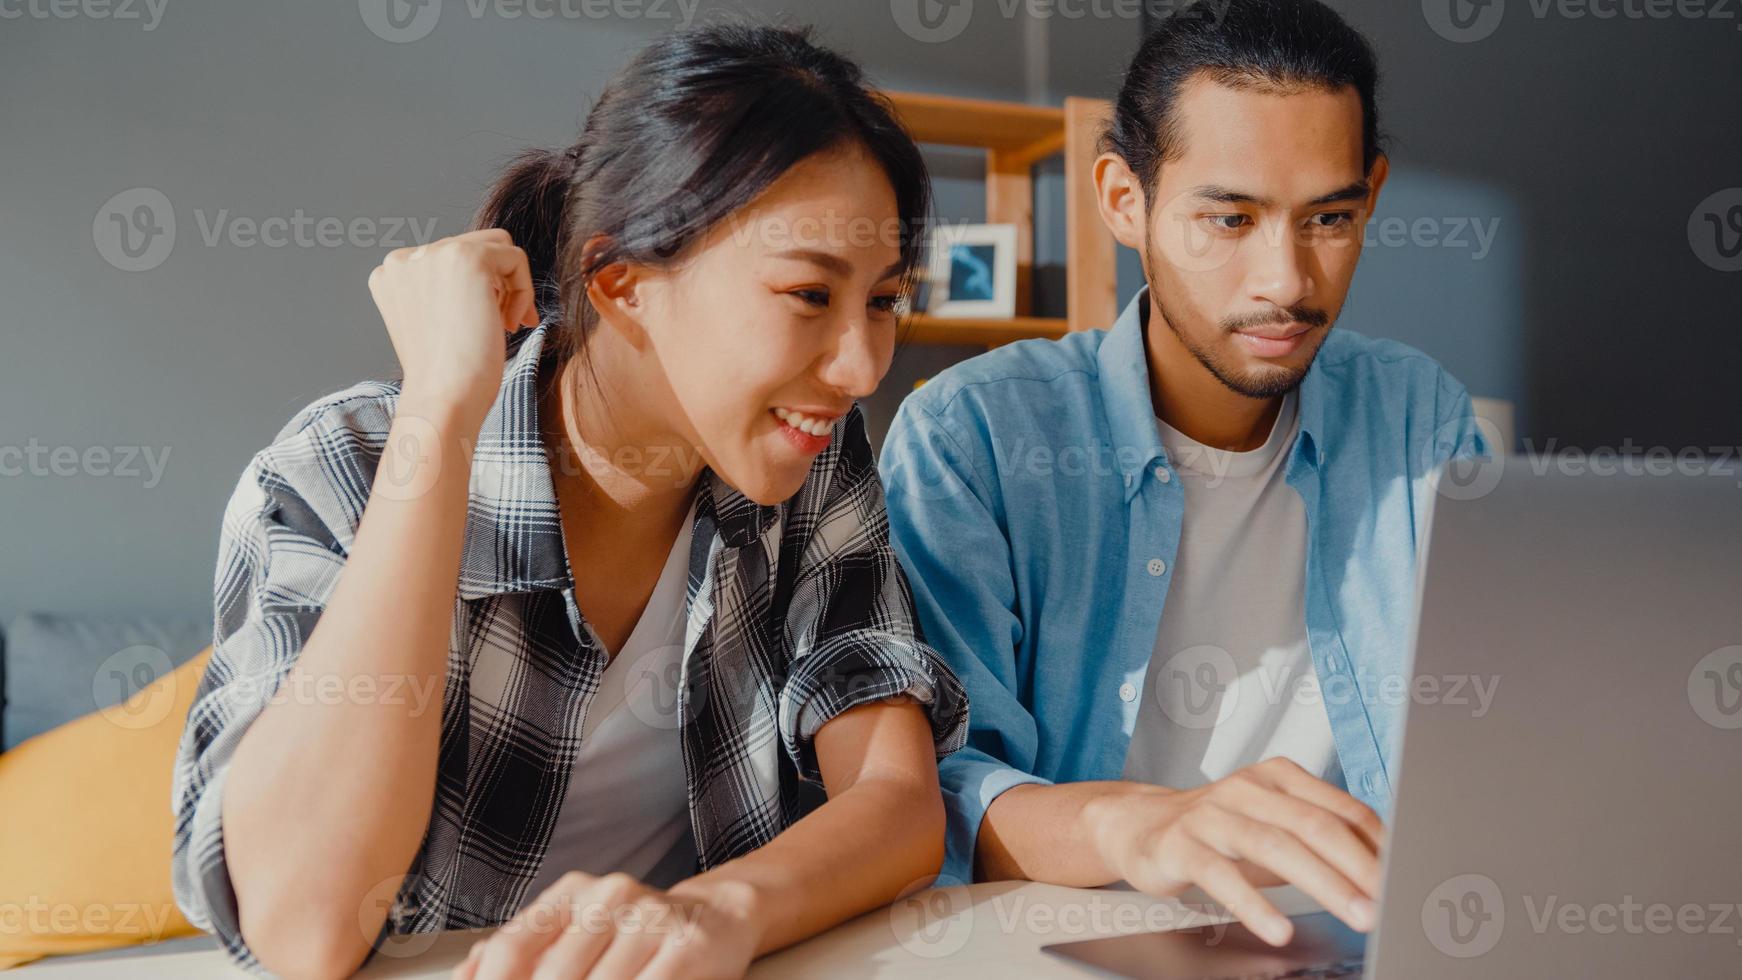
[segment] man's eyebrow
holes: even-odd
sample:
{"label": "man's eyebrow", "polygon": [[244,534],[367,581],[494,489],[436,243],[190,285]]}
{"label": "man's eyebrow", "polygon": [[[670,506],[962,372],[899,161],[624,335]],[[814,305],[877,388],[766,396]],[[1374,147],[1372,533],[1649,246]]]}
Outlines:
{"label": "man's eyebrow", "polygon": [[[1274,202],[1269,198],[1236,190],[1218,185],[1200,185],[1189,192],[1196,198],[1217,203],[1234,204],[1248,204],[1263,208],[1274,207]],[[1341,188],[1306,202],[1308,207],[1364,199],[1370,193],[1370,185],[1366,179],[1361,179]]]}
{"label": "man's eyebrow", "polygon": [[[852,274],[852,264],[846,260],[829,252],[811,249],[791,249],[774,253],[774,257],[811,262],[844,279]],[[888,266],[879,277],[879,281],[901,273],[903,267],[903,260],[897,259]]]}
{"label": "man's eyebrow", "polygon": [[1359,200],[1364,200],[1370,194],[1370,185],[1366,179],[1361,179],[1342,188],[1308,202],[1308,206],[1318,206],[1328,204]]}

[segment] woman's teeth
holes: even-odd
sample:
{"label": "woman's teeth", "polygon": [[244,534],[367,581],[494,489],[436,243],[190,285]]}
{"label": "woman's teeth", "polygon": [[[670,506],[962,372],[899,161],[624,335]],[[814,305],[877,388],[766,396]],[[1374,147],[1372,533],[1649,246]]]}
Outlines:
{"label": "woman's teeth", "polygon": [[832,430],[833,421],[816,418],[808,416],[782,408],[777,408],[772,411],[779,419],[797,430],[813,436],[820,436]]}

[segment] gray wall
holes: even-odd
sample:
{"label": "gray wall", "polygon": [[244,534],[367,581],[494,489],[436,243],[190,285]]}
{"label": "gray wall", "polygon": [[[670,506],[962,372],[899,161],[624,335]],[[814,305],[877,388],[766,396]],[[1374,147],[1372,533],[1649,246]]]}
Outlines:
{"label": "gray wall", "polygon": [[[94,16],[110,7],[92,0],[69,18],[26,16],[0,21],[0,331],[0,442],[15,475],[0,476],[0,619],[27,609],[114,615],[207,613],[220,512],[244,464],[296,409],[324,393],[393,370],[392,351],[363,284],[368,270],[394,242],[370,232],[326,246],[230,245],[242,218],[413,220],[439,236],[460,232],[493,170],[519,146],[569,142],[589,99],[639,42],[676,24],[675,2],[633,16],[509,17],[521,0],[449,0],[425,36],[396,44],[374,32],[383,3],[251,4],[174,0],[123,7],[141,19]],[[1703,265],[1687,234],[1696,203],[1742,181],[1742,136],[1732,104],[1742,82],[1742,37],[1733,22],[1539,19],[1519,0],[1490,38],[1457,44],[1434,33],[1415,0],[1336,4],[1376,40],[1389,73],[1387,103],[1396,173],[1382,214],[1418,231],[1368,249],[1344,325],[1409,341],[1437,356],[1479,392],[1517,401],[1524,436],[1571,445],[1734,445],[1742,434],[1737,313],[1742,277]],[[838,0],[804,4],[702,2],[698,16],[813,23],[889,87],[1032,101],[1111,93],[1140,33],[1133,17],[1003,17],[1011,0],[979,0],[960,35],[931,44],[904,33],[891,12],[913,0]],[[110,198],[135,187],[161,191],[177,224],[173,249],[146,271],[124,271]],[[1057,310],[1063,173],[1044,170],[1037,199],[1042,310]],[[976,154],[933,153],[943,217],[981,218]],[[912,383],[968,351],[908,346],[870,409],[877,430]],[[1120,266],[1122,299],[1141,282],[1128,253]],[[1496,230],[1480,255],[1468,221]]]}

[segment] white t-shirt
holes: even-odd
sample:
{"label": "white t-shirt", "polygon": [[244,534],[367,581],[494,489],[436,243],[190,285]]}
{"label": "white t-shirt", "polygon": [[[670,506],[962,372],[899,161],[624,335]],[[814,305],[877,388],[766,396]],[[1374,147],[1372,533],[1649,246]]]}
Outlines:
{"label": "white t-shirt", "polygon": [[1314,774],[1341,786],[1342,778],[1307,639],[1304,615],[1306,520],[1303,500],[1285,481],[1285,466],[1298,431],[1297,395],[1289,393],[1265,444],[1248,452],[1228,452],[1203,445],[1157,420],[1173,472],[1182,482],[1185,500],[1180,542],[1124,770],[1125,779],[1179,788],[1195,788],[1273,756],[1286,756]]}
{"label": "white t-shirt", "polygon": [[692,875],[696,858],[675,700],[685,641],[687,581],[695,512],[693,503],[645,608],[624,645],[610,661],[585,712],[580,747],[544,860],[523,901],[529,903],[567,871],[576,870],[594,874],[622,871],[656,887],[666,887]]}

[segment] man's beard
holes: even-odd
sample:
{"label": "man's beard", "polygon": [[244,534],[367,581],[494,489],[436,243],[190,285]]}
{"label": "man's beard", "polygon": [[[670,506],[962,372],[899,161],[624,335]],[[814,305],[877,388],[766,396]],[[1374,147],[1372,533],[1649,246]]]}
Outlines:
{"label": "man's beard", "polygon": [[[1284,395],[1298,388],[1308,373],[1322,343],[1322,336],[1305,364],[1297,369],[1278,367],[1243,372],[1226,362],[1218,351],[1192,340],[1179,327],[1168,311],[1157,286],[1162,281],[1151,268],[1149,278],[1151,299],[1161,319],[1199,363],[1227,388],[1241,395],[1255,399],[1268,399]],[[1261,324],[1295,322],[1304,323],[1317,330],[1331,320],[1323,311],[1297,305],[1274,315],[1225,318],[1218,326],[1226,334]]]}

